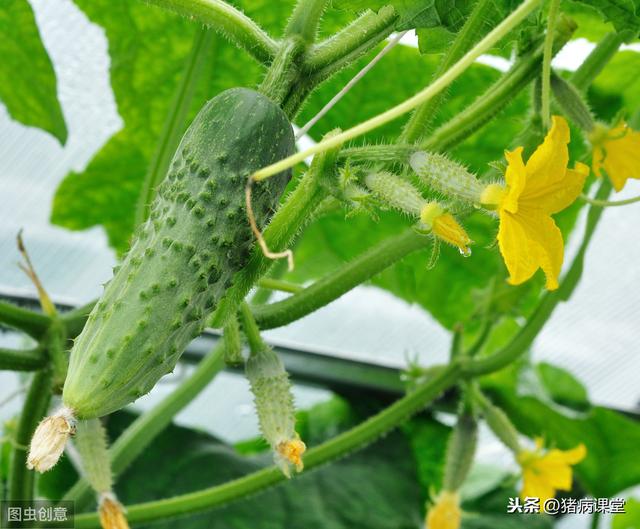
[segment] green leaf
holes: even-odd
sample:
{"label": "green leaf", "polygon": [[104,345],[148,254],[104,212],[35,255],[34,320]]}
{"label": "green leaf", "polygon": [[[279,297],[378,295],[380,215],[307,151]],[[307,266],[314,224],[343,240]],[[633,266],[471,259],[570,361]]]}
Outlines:
{"label": "green leaf", "polygon": [[611,22],[618,32],[628,30],[632,32],[635,37],[640,29],[640,1],[636,0],[571,0],[574,2],[579,2],[596,9],[601,17],[607,22]]}
{"label": "green leaf", "polygon": [[640,461],[637,457],[637,448],[640,444],[640,423],[611,410],[599,407],[592,407],[589,412],[578,417],[569,417],[532,397],[518,397],[509,391],[496,391],[495,400],[506,412],[519,430],[529,437],[543,437],[549,445],[554,445],[562,449],[570,449],[583,442],[587,449],[587,458],[575,468],[576,477],[593,497],[611,497],[623,490],[640,483]]}
{"label": "green leaf", "polygon": [[12,118],[28,126],[37,127],[50,133],[59,140],[62,145],[66,142],[68,133],[61,107],[57,97],[57,82],[51,61],[40,37],[33,11],[27,0],[4,0],[0,6],[0,88],[0,99],[6,106]]}
{"label": "green leaf", "polygon": [[563,369],[548,363],[537,363],[536,370],[544,387],[549,394],[553,401],[561,405],[578,410],[586,410],[590,405],[586,388],[569,372]]}
{"label": "green leaf", "polygon": [[[175,90],[183,73],[186,58],[193,40],[194,26],[185,19],[139,2],[100,0],[75,0],[91,21],[103,27],[107,35],[111,60],[111,80],[119,112],[124,122],[124,128],[111,138],[82,172],[71,172],[60,185],[54,198],[52,222],[77,231],[101,224],[107,232],[110,244],[120,252],[126,249],[133,230],[136,206],[150,159],[156,149]],[[208,65],[211,76],[202,80],[201,85],[193,100],[191,116],[211,96],[229,87],[254,85],[258,79],[259,67],[243,54],[221,39],[216,37]]]}
{"label": "green leaf", "polygon": [[623,514],[617,514],[613,515],[612,520],[611,529],[640,529],[640,501],[630,497],[626,502],[625,508],[626,512]]}
{"label": "green leaf", "polygon": [[632,51],[624,51],[617,53],[596,80],[590,93],[590,100],[599,118],[611,120],[621,111],[628,116],[640,108],[640,80],[636,74],[640,68],[640,53]]}

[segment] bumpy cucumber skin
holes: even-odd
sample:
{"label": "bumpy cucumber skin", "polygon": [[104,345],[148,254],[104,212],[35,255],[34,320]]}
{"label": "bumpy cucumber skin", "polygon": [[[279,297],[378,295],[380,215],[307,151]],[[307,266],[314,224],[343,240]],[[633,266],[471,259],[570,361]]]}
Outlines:
{"label": "bumpy cucumber skin", "polygon": [[[204,106],[185,134],[176,152],[166,178],[160,186],[148,220],[138,231],[130,251],[108,284],[72,349],[69,369],[63,392],[63,401],[77,417],[85,419],[102,416],[119,409],[150,391],[161,377],[172,370],[187,344],[203,330],[207,318],[248,260],[253,241],[246,215],[244,195],[245,183],[252,172],[291,154],[295,145],[291,125],[282,110],[263,95],[248,89],[231,89],[215,97]],[[258,225],[264,225],[273,212],[290,177],[287,171],[253,187],[253,207]]]}

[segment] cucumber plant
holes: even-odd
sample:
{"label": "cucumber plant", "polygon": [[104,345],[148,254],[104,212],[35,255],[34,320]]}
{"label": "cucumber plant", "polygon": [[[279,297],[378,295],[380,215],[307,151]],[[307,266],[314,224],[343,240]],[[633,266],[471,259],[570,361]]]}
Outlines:
{"label": "cucumber plant", "polygon": [[[522,494],[548,500],[560,490],[571,491],[573,466],[594,455],[589,437],[534,431],[520,425],[504,393],[491,394],[485,375],[516,368],[559,302],[569,299],[580,279],[586,251],[604,207],[635,201],[609,201],[610,179],[618,191],[629,178],[640,178],[636,155],[640,140],[634,120],[614,119],[600,100],[587,101],[586,91],[615,57],[621,44],[638,37],[640,10],[630,18],[587,10],[600,26],[608,16],[615,26],[571,76],[554,72],[550,61],[577,31],[569,7],[558,0],[526,0],[515,3],[478,0],[456,7],[459,18],[450,16],[455,2],[427,5],[419,0],[379,2],[339,1],[340,12],[326,0],[297,0],[282,35],[276,39],[241,10],[221,0],[151,0],[139,10],[168,9],[209,29],[197,28],[182,80],[176,88],[153,158],[146,161],[130,243],[98,301],[64,315],[55,310],[28,260],[30,275],[38,287],[44,315],[0,303],[0,322],[27,333],[39,343],[34,351],[0,350],[0,367],[35,372],[19,422],[11,459],[8,500],[31,500],[37,492],[33,473],[52,470],[72,437],[82,461],[83,477],[63,496],[84,512],[94,491],[99,512],[77,514],[75,526],[114,528],[199,512],[251,494],[308,469],[312,469],[368,445],[407,421],[446,392],[457,422],[438,461],[440,476],[431,482],[425,517],[427,529],[457,529],[462,523],[463,492],[475,457],[478,425],[483,420],[510,451],[521,468]],[[453,334],[449,363],[433,367],[408,366],[409,392],[364,421],[316,446],[306,441],[296,425],[293,394],[283,362],[259,333],[300,319],[369,280],[429,309]],[[275,467],[191,494],[123,507],[115,493],[118,478],[223,367],[225,363],[244,365],[263,436],[274,452]],[[209,326],[223,330],[224,338],[172,395],[138,419],[108,448],[101,420],[151,391],[162,377],[173,370],[189,343]],[[232,87],[199,96],[215,31],[263,66],[262,80],[252,88]],[[403,35],[416,28],[422,51],[440,53],[431,83],[416,84],[393,106],[394,80],[385,71]],[[377,71],[386,85],[380,112],[354,125],[331,117],[350,90],[373,88],[368,76]],[[460,87],[470,85],[478,57],[496,50],[510,50],[514,64],[481,92],[463,91],[463,99],[477,95],[472,103],[446,105]],[[342,222],[329,241],[353,258],[317,279],[308,264],[326,247],[313,231],[338,215]],[[499,128],[514,105],[527,106],[514,137],[499,145],[473,134],[484,127]],[[588,204],[587,220],[580,249],[563,274],[564,240],[582,206]],[[309,148],[296,151],[293,122],[307,133],[324,125],[325,136]],[[345,27],[318,40],[324,13],[328,18],[353,17]],[[582,487],[596,495],[598,481],[578,466],[574,472]],[[551,445],[528,448],[522,437],[549,433]],[[466,144],[491,151],[489,160],[465,159]],[[601,179],[592,198],[588,162]],[[318,96],[329,92],[333,97],[311,112]],[[640,482],[640,471],[621,481],[627,487]],[[527,322],[515,331],[507,325],[520,315]],[[425,301],[418,284],[441,297]],[[291,296],[269,303],[273,289]],[[346,83],[363,55],[366,66]],[[99,8],[77,0],[94,17]],[[246,1],[246,8],[259,11],[262,2]],[[405,123],[390,134],[394,123],[409,113]],[[278,259],[293,256],[289,272]],[[555,469],[564,477],[541,480]],[[187,128],[190,107],[200,106]],[[561,232],[553,216],[562,212]],[[316,279],[305,287],[293,281]],[[243,339],[250,353],[243,357]]]}

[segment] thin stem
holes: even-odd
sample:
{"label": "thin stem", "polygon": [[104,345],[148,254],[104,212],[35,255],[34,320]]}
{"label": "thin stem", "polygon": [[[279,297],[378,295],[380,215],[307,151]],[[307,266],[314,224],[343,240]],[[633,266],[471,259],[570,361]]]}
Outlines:
{"label": "thin stem", "polygon": [[[168,426],[176,415],[190,403],[214,378],[224,367],[224,341],[220,341],[210,353],[202,359],[191,376],[153,408],[141,415],[123,432],[110,449],[112,472],[116,477],[126,470],[133,461],[146,449],[156,436]],[[82,477],[66,494],[62,500],[74,501],[77,509],[84,507],[92,500],[93,495],[90,484]]]}
{"label": "thin stem", "polygon": [[[455,363],[441,370],[440,374],[377,414],[353,428],[316,447],[311,448],[305,455],[305,470],[313,469],[369,444],[424,408],[444,391],[454,385],[460,378],[460,367]],[[258,492],[287,479],[277,467],[273,466],[232,481],[203,490],[167,499],[134,505],[127,507],[128,518],[132,523],[149,521],[207,510],[247,495]],[[84,514],[75,517],[75,528],[80,529],[99,528],[99,520],[95,514]]]}
{"label": "thin stem", "polygon": [[295,154],[259,170],[252,175],[253,180],[259,181],[279,173],[305,160],[309,156],[323,152],[340,145],[387,123],[399,117],[427,101],[442,91],[470,67],[478,57],[487,51],[513,29],[537,7],[543,0],[526,0],[506,18],[479,43],[452,67],[434,82],[417,94],[396,106],[360,124],[341,133],[326,139],[306,150]]}
{"label": "thin stem", "polygon": [[590,529],[597,529],[600,527],[600,523],[601,515],[599,511],[595,511],[591,516],[590,525]]}
{"label": "thin stem", "polygon": [[156,189],[166,174],[175,151],[179,143],[185,128],[186,117],[192,101],[196,86],[203,70],[204,64],[213,40],[213,33],[206,28],[198,27],[194,36],[192,47],[188,57],[180,83],[177,89],[155,152],[148,168],[137,205],[135,225],[137,226],[143,223],[148,216],[150,205],[155,195]]}
{"label": "thin stem", "polygon": [[380,162],[385,163],[394,162],[407,163],[411,155],[418,150],[420,150],[420,147],[412,144],[397,144],[366,145],[359,147],[349,147],[340,151],[339,156],[339,160],[349,160],[353,162]]}
{"label": "thin stem", "polygon": [[613,201],[592,199],[586,195],[580,194],[580,199],[588,203],[593,206],[600,207],[614,207],[623,206],[635,203],[640,202],[640,196],[622,200],[617,201]]}
{"label": "thin stem", "polygon": [[38,424],[47,412],[51,396],[52,373],[49,368],[36,372],[33,376],[19,420],[11,460],[9,479],[9,493],[7,499],[29,501],[34,497],[34,470],[28,470],[26,462],[29,442]]}
{"label": "thin stem", "polygon": [[553,53],[553,44],[555,36],[555,29],[559,13],[560,0],[550,0],[546,36],[545,34],[542,69],[541,104],[541,111],[543,123],[545,130],[550,127],[551,115],[550,109],[551,91],[551,61]]}
{"label": "thin stem", "polygon": [[580,90],[585,90],[591,84],[617,52],[621,44],[631,36],[631,33],[627,31],[617,32],[614,31],[604,36],[585,60],[575,72],[571,75],[570,80],[575,87]]}
{"label": "thin stem", "polygon": [[291,17],[284,32],[285,36],[298,35],[304,39],[307,43],[311,43],[315,41],[319,23],[329,0],[298,0]]}
{"label": "thin stem", "polygon": [[234,7],[221,0],[144,0],[148,3],[174,11],[184,16],[198,20],[226,37],[232,42],[245,50],[261,63],[267,64],[271,62],[277,51],[278,47],[277,43],[251,19]]}
{"label": "thin stem", "polygon": [[396,46],[407,32],[405,31],[397,34],[394,38],[390,40],[384,48],[363,68],[324,106],[319,112],[300,129],[296,135],[296,139],[301,138],[327,113],[364,77],[384,56]]}
{"label": "thin stem", "polygon": [[239,312],[243,330],[248,342],[249,348],[252,354],[258,353],[262,351],[266,348],[266,345],[260,334],[260,330],[249,307],[245,301],[240,306],[240,310]]}
{"label": "thin stem", "polygon": [[[478,0],[472,11],[439,64],[433,77],[437,78],[459,60],[478,38],[480,32],[486,23],[486,10],[492,0]],[[401,142],[414,143],[419,140],[426,134],[433,119],[446,98],[446,92],[442,92],[414,110],[404,129],[400,138]]]}
{"label": "thin stem", "polygon": [[40,338],[48,329],[50,322],[50,318],[46,315],[18,307],[12,304],[0,301],[0,323],[22,331],[36,339]]}
{"label": "thin stem", "polygon": [[268,97],[277,104],[281,106],[292,88],[299,78],[299,71],[296,63],[299,56],[304,50],[304,44],[300,37],[294,35],[289,37],[283,41],[268,70],[262,83],[260,84],[259,91]]}
{"label": "thin stem", "polygon": [[257,283],[258,286],[265,289],[274,290],[295,294],[300,292],[305,289],[300,285],[288,281],[271,278],[261,278]]}
{"label": "thin stem", "polygon": [[46,365],[47,359],[43,351],[42,347],[39,346],[32,349],[26,350],[16,350],[4,348],[0,348],[0,370],[23,371],[34,371],[40,369]]}
{"label": "thin stem", "polygon": [[399,235],[384,240],[335,272],[319,280],[299,293],[281,301],[268,305],[262,305],[251,307],[260,329],[269,329],[285,325],[302,317],[324,306],[365,281],[373,277],[392,264],[400,260],[410,253],[428,245],[431,239],[416,232],[412,227]]}
{"label": "thin stem", "polygon": [[[540,46],[518,60],[514,66],[489,88],[483,95],[479,97],[469,106],[449,121],[438,128],[421,144],[422,148],[426,150],[441,151],[447,150],[465,139],[505,108],[538,74],[543,51],[542,46]],[[568,41],[574,28],[569,26],[565,31],[563,27],[555,41],[555,50],[557,50]]]}
{"label": "thin stem", "polygon": [[368,10],[356,20],[331,37],[312,48],[309,52],[303,64],[303,70],[308,73],[317,73],[323,71],[323,78],[343,67],[382,42],[393,30],[398,17],[392,7],[381,8],[378,13]]}

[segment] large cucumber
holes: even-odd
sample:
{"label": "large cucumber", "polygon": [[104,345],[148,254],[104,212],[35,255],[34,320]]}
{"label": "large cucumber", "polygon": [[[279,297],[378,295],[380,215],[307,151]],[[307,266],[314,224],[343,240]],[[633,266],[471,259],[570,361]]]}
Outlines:
{"label": "large cucumber", "polygon": [[[231,89],[210,100],[199,113],[183,137],[164,182],[160,186],[148,220],[138,231],[131,249],[107,286],[72,349],[69,369],[63,392],[63,402],[77,418],[93,418],[115,411],[148,392],[163,375],[171,371],[188,343],[203,330],[206,319],[247,261],[253,243],[244,203],[245,182],[252,172],[291,154],[295,148],[291,125],[282,110],[263,95],[249,89]],[[264,225],[276,206],[291,173],[283,173],[254,187],[253,206],[258,225]]]}

